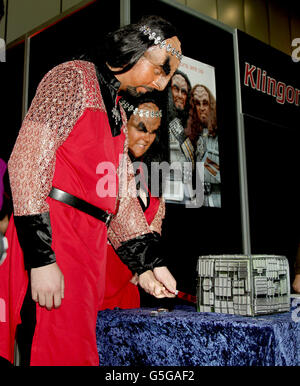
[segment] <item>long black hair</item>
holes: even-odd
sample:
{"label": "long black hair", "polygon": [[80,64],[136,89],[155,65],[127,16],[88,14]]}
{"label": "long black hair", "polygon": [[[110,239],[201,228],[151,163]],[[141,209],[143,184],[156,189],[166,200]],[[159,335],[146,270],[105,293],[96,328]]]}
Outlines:
{"label": "long black hair", "polygon": [[156,36],[160,36],[162,41],[174,36],[178,36],[176,29],[172,24],[159,16],[152,15],[143,17],[139,22],[127,25],[113,32],[111,32],[105,37],[100,46],[94,48],[91,53],[92,61],[97,65],[106,63],[112,67],[118,68],[122,67],[122,71],[114,72],[117,74],[124,73],[130,70],[150,47],[154,45],[154,40],[152,40],[140,30],[142,26],[146,26],[150,28],[151,32],[155,32]]}

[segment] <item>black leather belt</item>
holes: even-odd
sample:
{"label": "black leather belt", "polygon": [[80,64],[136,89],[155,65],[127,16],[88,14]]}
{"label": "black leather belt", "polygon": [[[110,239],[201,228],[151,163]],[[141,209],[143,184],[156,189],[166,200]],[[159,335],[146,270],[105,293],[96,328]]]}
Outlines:
{"label": "black leather belt", "polygon": [[58,201],[62,202],[83,212],[105,223],[107,227],[108,227],[113,216],[113,214],[105,211],[95,206],[68,193],[56,188],[52,187],[52,188],[48,196]]}

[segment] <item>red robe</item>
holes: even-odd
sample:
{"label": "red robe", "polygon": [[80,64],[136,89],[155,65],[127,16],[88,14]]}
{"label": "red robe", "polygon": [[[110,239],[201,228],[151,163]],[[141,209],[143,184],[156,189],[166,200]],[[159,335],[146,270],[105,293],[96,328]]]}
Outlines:
{"label": "red robe", "polygon": [[[49,72],[39,86],[36,96],[24,121],[10,161],[10,171],[15,215],[21,216],[46,212],[50,213],[52,232],[52,248],[55,253],[57,263],[63,273],[65,282],[65,294],[60,308],[49,311],[37,304],[36,311],[37,321],[31,351],[31,365],[99,365],[95,330],[98,306],[103,302],[107,241],[107,230],[104,223],[76,209],[47,197],[52,185],[82,199],[102,209],[114,213],[116,209],[116,194],[111,197],[101,197],[96,193],[100,182],[106,172],[96,167],[102,162],[109,162],[116,170],[119,164],[119,157],[124,151],[125,125],[120,135],[113,138],[93,65],[86,62],[76,61],[62,64]],[[15,333],[17,325],[20,321],[20,311],[25,294],[28,281],[27,273],[24,269],[23,256],[12,217],[7,233],[9,245],[7,258],[0,268],[0,304],[2,308],[0,324],[0,355],[13,363]]]}
{"label": "red robe", "polygon": [[[103,303],[100,308],[100,310],[119,308],[124,309],[136,308],[140,307],[140,297],[137,285],[130,282],[133,275],[127,266],[123,263],[115,252],[112,246],[108,244],[107,255],[105,289],[105,293]],[[144,214],[148,224],[150,225],[154,219],[159,207],[160,201],[159,199],[150,195],[150,203]]]}

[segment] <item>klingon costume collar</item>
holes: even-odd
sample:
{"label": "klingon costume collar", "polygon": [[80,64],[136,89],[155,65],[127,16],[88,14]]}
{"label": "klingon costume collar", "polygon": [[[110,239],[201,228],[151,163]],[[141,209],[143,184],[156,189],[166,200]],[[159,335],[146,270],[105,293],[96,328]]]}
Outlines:
{"label": "klingon costume collar", "polygon": [[113,138],[120,135],[122,126],[123,124],[120,109],[119,103],[117,101],[118,91],[121,83],[117,79],[114,74],[105,64],[101,64],[98,68],[96,65],[96,72],[99,83],[102,96],[104,104],[106,108],[107,113],[110,126]]}

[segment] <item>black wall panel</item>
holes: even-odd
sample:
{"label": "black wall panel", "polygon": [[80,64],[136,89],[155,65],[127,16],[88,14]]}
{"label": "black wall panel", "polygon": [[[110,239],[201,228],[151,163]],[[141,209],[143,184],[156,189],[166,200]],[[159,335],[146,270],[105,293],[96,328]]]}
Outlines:
{"label": "black wall panel", "polygon": [[298,196],[298,183],[300,167],[299,146],[300,134],[299,130],[300,114],[300,89],[299,64],[292,61],[291,57],[238,30],[239,55],[242,98],[242,110],[244,114],[249,205],[251,249],[252,253],[275,254],[281,254],[288,258],[290,266],[291,283],[295,273],[293,267],[300,238],[299,229],[299,222],[300,208]]}
{"label": "black wall panel", "polygon": [[52,68],[56,65],[69,60],[80,57],[81,55],[89,52],[97,46],[105,34],[120,27],[120,4],[119,0],[111,1],[97,1],[76,12],[55,24],[35,35],[31,38],[30,51],[29,99],[29,103],[34,96],[38,84],[44,75]]}

